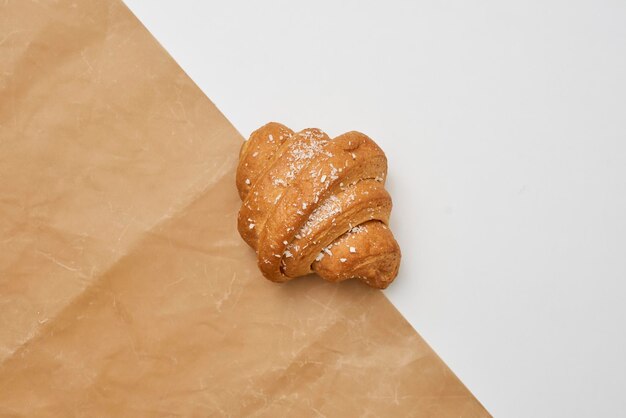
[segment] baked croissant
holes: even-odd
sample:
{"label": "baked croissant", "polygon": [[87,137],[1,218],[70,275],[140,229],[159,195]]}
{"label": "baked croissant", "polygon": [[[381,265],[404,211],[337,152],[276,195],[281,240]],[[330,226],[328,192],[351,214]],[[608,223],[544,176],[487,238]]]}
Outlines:
{"label": "baked croissant", "polygon": [[387,160],[382,150],[367,136],[358,132],[349,132],[332,139],[319,129],[307,129],[296,133],[281,124],[272,122],[253,132],[241,149],[236,182],[243,203],[238,216],[238,229],[241,236],[257,253],[259,268],[267,279],[277,282],[283,282],[314,272],[326,280],[336,282],[355,277],[374,288],[386,288],[397,276],[401,255],[399,247],[387,225],[392,205],[390,196],[384,187],[387,170]]}

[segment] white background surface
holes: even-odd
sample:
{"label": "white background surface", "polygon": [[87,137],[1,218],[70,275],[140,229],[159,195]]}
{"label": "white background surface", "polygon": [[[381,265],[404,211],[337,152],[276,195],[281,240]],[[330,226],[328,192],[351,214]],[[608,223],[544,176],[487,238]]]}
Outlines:
{"label": "white background surface", "polygon": [[391,166],[388,187],[395,199],[392,226],[404,252],[400,277],[385,294],[496,417],[623,417],[626,410],[626,114],[626,1],[359,1],[178,1],[126,0],[128,5],[244,136],[271,119],[294,128],[320,127],[333,136],[352,129],[367,133],[385,149]]}

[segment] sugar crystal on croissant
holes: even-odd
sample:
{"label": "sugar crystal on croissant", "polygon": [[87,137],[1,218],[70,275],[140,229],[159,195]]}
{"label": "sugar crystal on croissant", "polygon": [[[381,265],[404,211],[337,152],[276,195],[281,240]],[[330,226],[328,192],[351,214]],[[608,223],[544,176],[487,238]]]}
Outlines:
{"label": "sugar crystal on croissant", "polygon": [[387,171],[387,160],[382,150],[367,136],[358,132],[349,132],[332,139],[319,129],[307,129],[296,133],[281,124],[272,122],[253,132],[241,149],[236,184],[243,203],[238,216],[238,230],[242,237],[257,253],[259,269],[268,280],[283,282],[314,272],[326,280],[334,282],[356,278],[375,288],[386,288],[397,276],[401,256],[399,247],[387,225],[392,205],[390,196],[384,187]]}

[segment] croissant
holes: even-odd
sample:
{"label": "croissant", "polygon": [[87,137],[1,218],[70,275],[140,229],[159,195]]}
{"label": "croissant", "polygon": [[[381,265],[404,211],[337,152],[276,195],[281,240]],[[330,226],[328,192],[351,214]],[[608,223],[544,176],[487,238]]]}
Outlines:
{"label": "croissant", "polygon": [[391,199],[384,187],[387,171],[387,160],[382,150],[366,135],[353,131],[332,139],[320,129],[307,129],[296,133],[283,125],[272,122],[255,131],[242,146],[236,177],[236,183],[242,203],[238,216],[238,231],[247,244],[256,250],[260,270],[267,279],[276,282],[284,282],[313,272],[333,283],[355,277],[373,288],[386,288],[397,276],[401,255],[399,247],[387,225],[392,207]]}

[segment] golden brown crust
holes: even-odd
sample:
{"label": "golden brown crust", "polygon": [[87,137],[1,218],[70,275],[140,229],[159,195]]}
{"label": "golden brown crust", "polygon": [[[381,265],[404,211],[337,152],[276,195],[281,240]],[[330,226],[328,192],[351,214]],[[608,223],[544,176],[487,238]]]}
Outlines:
{"label": "golden brown crust", "polygon": [[271,123],[254,132],[242,148],[237,175],[237,186],[243,202],[238,219],[238,230],[248,244],[257,250],[259,267],[266,278],[280,283],[315,271],[328,281],[339,281],[355,277],[373,287],[386,288],[397,275],[400,258],[399,247],[386,225],[391,211],[391,200],[384,187],[388,164],[383,151],[366,135],[351,131],[332,140],[319,129],[307,129],[296,133],[277,123]]}
{"label": "golden brown crust", "polygon": [[274,122],[270,122],[252,133],[248,141],[244,142],[241,149],[239,164],[236,175],[236,182],[239,193],[242,200],[245,198],[252,184],[252,180],[258,177],[267,166],[268,162],[272,160],[276,152],[282,144],[293,135],[293,131],[281,124]]}
{"label": "golden brown crust", "polygon": [[[401,256],[399,247],[390,230],[384,223],[375,221],[368,221],[338,238],[329,248],[332,256],[326,256],[313,264],[313,270],[328,281],[341,281],[351,278],[358,278],[374,288],[386,288],[397,275]],[[351,252],[352,247],[357,253]]]}

